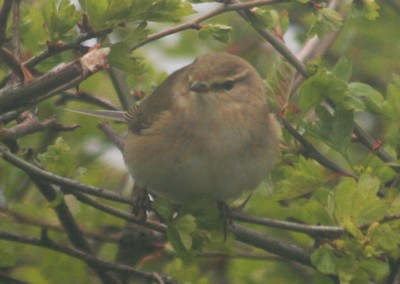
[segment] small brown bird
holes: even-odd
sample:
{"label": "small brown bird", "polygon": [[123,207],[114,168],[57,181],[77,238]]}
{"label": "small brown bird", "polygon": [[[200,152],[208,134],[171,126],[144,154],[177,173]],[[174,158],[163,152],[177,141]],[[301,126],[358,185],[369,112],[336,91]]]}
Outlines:
{"label": "small brown bird", "polygon": [[274,116],[270,114],[263,82],[256,70],[242,58],[224,53],[212,53],[198,58],[191,64],[173,73],[151,94],[144,98],[140,105],[129,110],[124,116],[130,129],[125,141],[123,154],[125,162],[137,186],[169,200],[174,203],[183,203],[205,197],[217,202],[230,200],[247,190],[255,189],[261,182],[274,165],[279,153],[278,144],[280,128]]}

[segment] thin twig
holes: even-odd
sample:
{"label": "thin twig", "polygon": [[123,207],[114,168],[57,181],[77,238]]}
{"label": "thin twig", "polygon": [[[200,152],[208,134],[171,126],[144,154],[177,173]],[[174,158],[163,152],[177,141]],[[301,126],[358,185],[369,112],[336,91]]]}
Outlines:
{"label": "thin twig", "polygon": [[[69,191],[75,198],[81,202],[99,210],[106,213],[128,221],[158,232],[165,233],[166,231],[166,226],[159,224],[139,220],[135,216],[124,211],[119,210],[107,205],[101,203],[79,192]],[[65,187],[64,190],[68,190]]]}
{"label": "thin twig", "polygon": [[20,22],[20,0],[14,0],[13,3],[13,37],[12,39],[13,53],[14,56],[19,62],[21,57],[20,50],[20,28],[19,30]]}
{"label": "thin twig", "polygon": [[52,46],[38,55],[24,62],[24,66],[28,67],[32,67],[38,64],[46,59],[50,57],[58,54],[65,51],[72,50],[80,50],[83,54],[87,52],[89,48],[81,45],[81,43],[92,38],[101,37],[112,32],[113,30],[109,28],[95,32],[83,34],[78,37],[74,43],[66,44],[59,46]]}
{"label": "thin twig", "polygon": [[258,232],[251,230],[239,225],[235,224],[229,230],[233,233],[237,240],[254,246],[262,249],[266,251],[283,257],[303,264],[308,266],[312,266],[310,258],[310,252],[305,249],[292,244],[289,244],[281,240],[266,236]]}
{"label": "thin twig", "polygon": [[288,122],[281,116],[277,114],[277,117],[282,124],[285,128],[295,139],[301,143],[305,150],[302,154],[306,157],[312,158],[322,165],[332,170],[337,173],[354,178],[354,179],[358,179],[358,177],[347,171],[323,155],[307,140]]}
{"label": "thin twig", "polygon": [[314,237],[335,238],[339,237],[346,232],[344,228],[331,226],[318,226],[284,221],[253,216],[247,215],[243,213],[236,212],[232,212],[232,216],[234,220],[271,227],[277,228],[285,230],[298,232],[307,234]]}
{"label": "thin twig", "polygon": [[[61,232],[65,233],[65,230],[61,226],[52,224],[35,219],[30,216],[21,214],[21,213],[8,209],[0,211],[10,218],[15,222],[19,224],[23,224],[29,226],[39,227],[41,231],[42,230],[51,230],[57,232]],[[89,238],[89,239],[98,241],[107,242],[117,243],[119,241],[119,237],[116,235],[105,234],[104,232],[96,232],[84,231],[82,230],[83,234]],[[5,220],[2,222],[6,222]]]}
{"label": "thin twig", "polygon": [[27,173],[40,177],[45,180],[53,184],[58,185],[63,187],[67,187],[77,191],[103,198],[110,200],[132,205],[134,201],[133,198],[123,196],[119,194],[104,189],[82,184],[74,180],[59,176],[52,173],[39,168],[27,162],[15,155],[11,153],[4,147],[0,147],[0,153],[5,161],[6,161],[21,169]]}
{"label": "thin twig", "polygon": [[[93,254],[92,248],[87,241],[77,224],[74,217],[69,209],[68,205],[63,198],[53,207],[53,208],[69,239],[72,245],[76,248],[89,254]],[[53,202],[58,199],[59,199],[59,195],[54,187],[46,182],[43,181],[39,178],[33,175],[30,175],[30,178],[48,202]],[[110,275],[103,270],[96,266],[91,263],[88,263],[89,266],[104,283],[114,283],[118,284],[118,282],[114,276]]]}
{"label": "thin twig", "polygon": [[200,23],[206,20],[221,14],[228,12],[241,10],[248,9],[259,6],[290,2],[290,0],[258,0],[256,1],[246,2],[242,3],[230,4],[222,4],[213,10],[195,18],[182,24],[176,26],[154,34],[148,36],[143,40],[138,43],[131,46],[131,50],[135,50],[144,45],[156,40],[179,32],[184,30],[191,29],[201,29]]}
{"label": "thin twig", "polygon": [[6,37],[6,33],[8,17],[12,8],[13,4],[13,0],[4,0],[3,5],[0,11],[0,47],[2,46],[7,39]]}
{"label": "thin twig", "polygon": [[85,91],[80,90],[76,92],[68,91],[67,91],[60,94],[60,98],[57,99],[55,103],[56,106],[64,105],[68,103],[70,101],[77,101],[86,103],[94,105],[103,109],[110,110],[120,110],[115,106],[107,99],[99,97],[93,94],[89,93]]}
{"label": "thin twig", "polygon": [[136,101],[136,99],[132,96],[129,88],[126,82],[126,77],[124,72],[116,67],[112,66],[109,69],[109,74],[115,90],[119,99],[120,102],[124,110],[126,111],[131,107],[135,105]]}

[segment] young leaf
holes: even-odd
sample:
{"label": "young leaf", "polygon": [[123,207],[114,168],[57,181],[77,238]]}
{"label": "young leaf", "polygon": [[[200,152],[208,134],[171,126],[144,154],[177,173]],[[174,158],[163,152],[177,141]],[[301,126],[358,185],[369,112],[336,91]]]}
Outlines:
{"label": "young leaf", "polygon": [[270,29],[275,27],[279,25],[280,23],[280,19],[279,15],[277,11],[269,8],[255,8],[253,11],[253,16],[252,14],[251,20],[252,24],[258,27]]}
{"label": "young leaf", "polygon": [[323,8],[318,10],[317,11],[315,21],[312,27],[311,26],[310,35],[315,34],[320,38],[324,37],[327,34],[340,28],[343,20],[340,14],[334,10],[329,8]]}
{"label": "young leaf", "polygon": [[321,272],[325,274],[335,274],[337,273],[336,262],[336,258],[334,252],[330,246],[326,245],[323,245],[317,249],[312,253],[311,257],[311,261],[316,268]]}
{"label": "young leaf", "polygon": [[331,141],[331,146],[339,152],[343,154],[345,153],[350,144],[354,126],[353,119],[353,112],[346,109],[338,106],[335,111],[333,118],[332,127],[329,137],[330,143]]}
{"label": "young leaf", "polygon": [[204,40],[210,37],[210,36],[219,41],[226,43],[230,41],[231,32],[232,28],[230,26],[218,24],[207,24],[201,28],[198,34],[199,38],[203,40]]}
{"label": "young leaf", "polygon": [[342,57],[334,67],[332,71],[334,75],[334,76],[347,82],[350,80],[352,73],[353,64],[352,60],[347,57]]}
{"label": "young leaf", "polygon": [[42,5],[42,13],[44,21],[52,43],[56,42],[75,26],[78,22],[80,18],[80,14],[76,11],[75,6],[68,1],[62,0],[57,7],[55,1],[49,1]]}
{"label": "young leaf", "polygon": [[325,70],[319,71],[313,76],[306,81],[301,87],[299,91],[300,100],[299,104],[301,111],[303,114],[312,108],[320,104],[325,98],[329,98],[339,103],[342,101],[345,96],[347,89],[347,85],[345,81],[335,77],[331,74],[328,74]]}
{"label": "young leaf", "polygon": [[287,166],[283,167],[284,178],[281,179],[276,186],[277,190],[275,198],[279,200],[284,199],[291,199],[309,192],[315,190],[325,182],[326,180],[325,170],[319,164],[314,161],[310,159],[310,160],[300,157],[298,161],[292,166]]}

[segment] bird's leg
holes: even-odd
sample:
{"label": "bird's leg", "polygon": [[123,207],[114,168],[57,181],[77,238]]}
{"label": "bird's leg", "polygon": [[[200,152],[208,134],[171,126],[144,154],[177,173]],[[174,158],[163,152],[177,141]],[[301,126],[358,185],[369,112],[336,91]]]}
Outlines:
{"label": "bird's leg", "polygon": [[223,230],[224,238],[224,242],[226,241],[227,237],[228,230],[229,226],[233,225],[231,210],[229,206],[225,203],[221,201],[220,200],[217,204],[223,224]]}
{"label": "bird's leg", "polygon": [[146,220],[147,216],[147,212],[150,208],[150,199],[146,189],[145,188],[141,188],[135,185],[134,186],[134,197],[135,197],[133,205],[133,214],[135,215],[138,220],[142,220],[142,221]]}

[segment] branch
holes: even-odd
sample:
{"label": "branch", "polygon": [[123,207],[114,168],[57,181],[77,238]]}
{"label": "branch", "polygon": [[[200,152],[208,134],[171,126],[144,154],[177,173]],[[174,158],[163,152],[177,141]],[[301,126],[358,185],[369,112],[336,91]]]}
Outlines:
{"label": "branch", "polygon": [[109,74],[115,90],[118,96],[120,102],[123,108],[123,109],[127,111],[128,109],[136,104],[136,99],[132,96],[129,88],[126,82],[126,78],[125,73],[121,70],[114,66],[111,66],[109,70]]}
{"label": "branch", "polygon": [[109,50],[108,48],[103,48],[99,49],[94,49],[79,59],[73,62],[37,78],[25,85],[16,86],[12,88],[5,88],[0,91],[0,113],[4,113],[19,108],[31,105],[72,87],[75,86],[96,72],[107,67],[108,66],[107,57]]}
{"label": "branch", "polygon": [[5,240],[32,245],[45,248],[62,253],[81,260],[108,271],[109,270],[127,274],[136,277],[141,277],[143,280],[154,281],[158,283],[174,283],[170,279],[156,273],[149,273],[140,271],[125,265],[115,264],[106,261],[84,252],[80,250],[65,246],[55,243],[48,238],[36,238],[25,236],[23,236],[3,231],[0,231],[0,239]]}
{"label": "branch", "polygon": [[13,27],[12,25],[13,31],[12,44],[14,57],[19,61],[21,56],[20,51],[20,29],[19,31],[20,23],[20,0],[14,0],[13,3]]}
{"label": "branch", "polygon": [[310,251],[307,250],[292,244],[288,244],[278,239],[268,237],[260,233],[246,228],[236,224],[234,224],[230,229],[238,241],[255,246],[266,251],[300,263],[308,266],[312,266],[310,258]]}
{"label": "branch", "polygon": [[13,0],[4,0],[3,5],[1,8],[0,13],[0,48],[7,39],[6,37],[6,33],[8,17],[12,8],[13,2]]}
{"label": "branch", "polygon": [[81,45],[81,43],[92,38],[101,37],[108,34],[112,32],[113,30],[109,28],[94,32],[93,32],[80,35],[74,43],[67,44],[54,46],[49,46],[48,49],[24,62],[25,67],[32,67],[38,64],[48,58],[55,55],[68,50],[75,49],[80,51],[86,53],[89,48]]}
{"label": "branch", "polygon": [[107,205],[101,203],[97,201],[92,199],[84,194],[75,191],[71,191],[63,187],[63,191],[67,191],[67,192],[72,194],[75,198],[81,202],[99,210],[106,213],[114,216],[142,226],[153,230],[161,233],[165,233],[167,228],[161,224],[153,223],[140,220],[135,216],[126,212],[119,210]]}
{"label": "branch", "polygon": [[97,124],[98,128],[100,128],[105,134],[112,142],[112,143],[118,147],[118,149],[122,151],[124,147],[124,143],[123,139],[119,136],[111,126],[109,123],[105,122],[101,122]]}
{"label": "branch", "polygon": [[[59,220],[68,236],[69,241],[71,242],[74,247],[89,254],[93,254],[92,249],[77,224],[63,197],[59,203],[55,206],[53,208]],[[43,181],[39,178],[33,175],[29,175],[31,179],[48,202],[54,202],[58,200],[59,194],[55,188],[51,185]],[[108,274],[104,271],[98,267],[88,262],[88,264],[91,268],[104,283],[118,283],[114,277]]]}
{"label": "branch", "polygon": [[232,211],[232,216],[234,220],[241,221],[253,224],[261,225],[280,229],[297,232],[304,233],[308,235],[316,237],[331,238],[336,238],[341,236],[346,232],[344,228],[331,226],[318,226],[284,221],[253,216],[247,215],[243,213],[236,212]]}
{"label": "branch", "polygon": [[17,284],[30,284],[27,282],[18,280],[7,275],[3,273],[0,273],[0,283]]}
{"label": "branch", "polygon": [[103,109],[110,110],[120,110],[112,104],[108,99],[102,98],[84,91],[79,90],[78,92],[73,92],[67,91],[60,94],[60,98],[57,99],[55,103],[56,106],[66,105],[69,101],[77,101],[86,103],[94,105]]}
{"label": "branch", "polygon": [[358,177],[348,172],[323,155],[308,141],[288,122],[281,116],[277,114],[277,117],[282,124],[289,133],[298,141],[304,146],[305,152],[301,154],[315,160],[322,165],[332,170],[337,173],[343,174],[343,175],[351,177],[358,180]]}
{"label": "branch", "polygon": [[[39,227],[41,231],[46,231],[51,230],[53,231],[65,233],[65,230],[61,226],[52,224],[35,219],[30,216],[24,215],[18,212],[7,209],[0,212],[3,212],[14,221],[20,224],[24,224],[30,226]],[[110,242],[115,243],[119,242],[118,236],[114,235],[105,234],[104,232],[100,231],[101,232],[82,231],[84,235],[94,241]]]}
{"label": "branch", "polygon": [[136,44],[131,46],[131,50],[135,50],[144,45],[151,42],[169,35],[185,30],[190,29],[194,29],[198,30],[201,29],[200,23],[206,20],[221,14],[228,12],[240,10],[247,9],[259,6],[290,2],[292,0],[258,0],[254,1],[234,4],[223,4],[211,11],[202,15],[182,24],[176,26],[154,34],[148,36],[143,40]]}
{"label": "branch", "polygon": [[53,184],[63,187],[67,187],[75,191],[86,193],[92,195],[110,200],[132,205],[135,199],[123,196],[117,193],[110,191],[104,189],[82,184],[76,181],[56,175],[52,173],[39,168],[29,163],[15,155],[11,153],[5,147],[0,147],[0,153],[3,159],[26,172],[27,174],[31,174],[41,178]]}
{"label": "branch", "polygon": [[57,122],[57,118],[53,116],[42,121],[39,121],[37,117],[33,113],[29,112],[23,112],[17,119],[19,123],[11,128],[7,129],[8,128],[0,128],[0,140],[15,141],[21,137],[37,132],[39,132],[45,129],[48,129],[68,131],[76,129],[80,125],[75,124],[71,126],[65,126]]}

